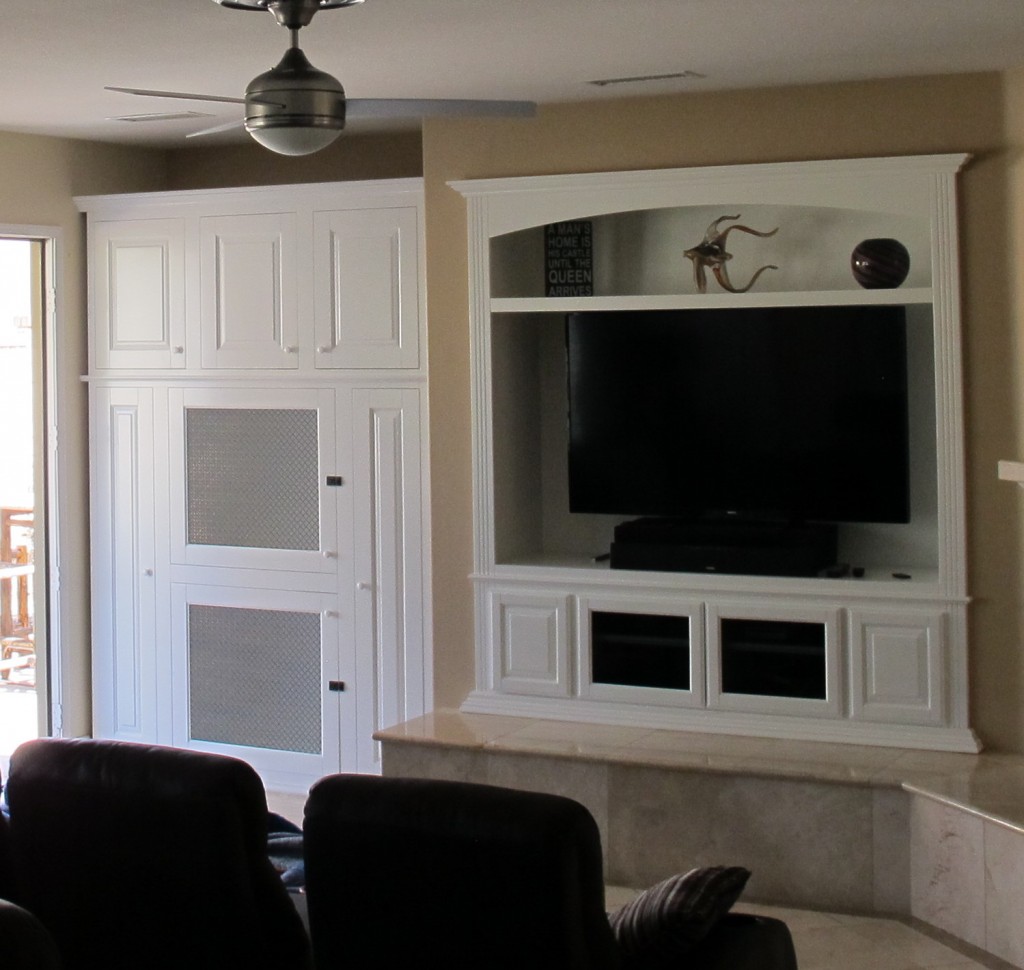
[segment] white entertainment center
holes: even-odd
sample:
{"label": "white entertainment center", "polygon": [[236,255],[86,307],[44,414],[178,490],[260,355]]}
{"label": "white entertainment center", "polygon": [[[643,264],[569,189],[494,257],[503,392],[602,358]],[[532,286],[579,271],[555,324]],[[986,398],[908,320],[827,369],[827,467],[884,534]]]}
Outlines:
{"label": "white entertainment center", "polygon": [[[956,177],[968,156],[945,155],[460,181],[450,185],[467,199],[470,255],[475,531],[476,688],[462,706],[466,711],[761,736],[966,751],[979,750],[968,719],[967,632]],[[611,569],[604,559],[620,518],[568,511],[565,317],[586,310],[678,310],[721,307],[852,306],[880,304],[906,307],[911,517],[907,524],[840,523],[838,560],[856,568],[841,577],[783,576]],[[564,297],[545,295],[544,227],[573,219],[591,224],[593,241],[593,295]],[[731,279],[742,286],[764,264],[776,264],[745,293],[725,292],[712,279],[700,294],[686,250],[700,242],[708,226],[725,214],[759,230],[779,229],[770,239],[737,232],[729,237]],[[852,249],[867,238],[896,238],[910,253],[909,277],[897,289],[861,289],[849,269]],[[799,654],[811,672],[811,691],[736,688],[735,666],[751,658],[761,673]],[[621,673],[631,653],[674,668],[673,678]]]}

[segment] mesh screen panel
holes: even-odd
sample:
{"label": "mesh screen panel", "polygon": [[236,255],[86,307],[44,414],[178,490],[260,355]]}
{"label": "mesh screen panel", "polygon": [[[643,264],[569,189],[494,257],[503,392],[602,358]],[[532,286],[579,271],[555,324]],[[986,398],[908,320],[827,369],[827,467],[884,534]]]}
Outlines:
{"label": "mesh screen panel", "polygon": [[320,546],[318,435],[317,411],[310,409],[260,409],[188,408],[186,412],[186,470],[188,543],[274,549],[318,550]]}
{"label": "mesh screen panel", "polygon": [[189,678],[190,738],[197,740],[315,754],[321,753],[321,634],[319,614],[190,604],[189,609]]}

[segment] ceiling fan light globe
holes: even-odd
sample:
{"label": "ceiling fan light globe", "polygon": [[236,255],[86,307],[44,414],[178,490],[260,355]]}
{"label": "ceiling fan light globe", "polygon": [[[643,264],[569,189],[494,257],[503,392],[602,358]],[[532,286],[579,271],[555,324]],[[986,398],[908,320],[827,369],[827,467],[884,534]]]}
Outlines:
{"label": "ceiling fan light globe", "polygon": [[296,157],[315,153],[330,145],[341,133],[341,129],[321,127],[286,126],[251,128],[247,124],[247,129],[252,138],[263,147],[277,154]]}

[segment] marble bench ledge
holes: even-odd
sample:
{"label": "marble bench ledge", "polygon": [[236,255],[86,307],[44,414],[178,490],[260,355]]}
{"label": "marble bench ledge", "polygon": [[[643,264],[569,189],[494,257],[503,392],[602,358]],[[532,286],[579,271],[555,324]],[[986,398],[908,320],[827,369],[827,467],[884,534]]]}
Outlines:
{"label": "marble bench ledge", "polygon": [[740,737],[680,731],[546,720],[441,709],[376,733],[374,737],[385,745],[393,743],[482,752],[527,755],[705,773],[902,789],[1024,833],[1024,756],[991,753],[969,754],[819,742]]}

